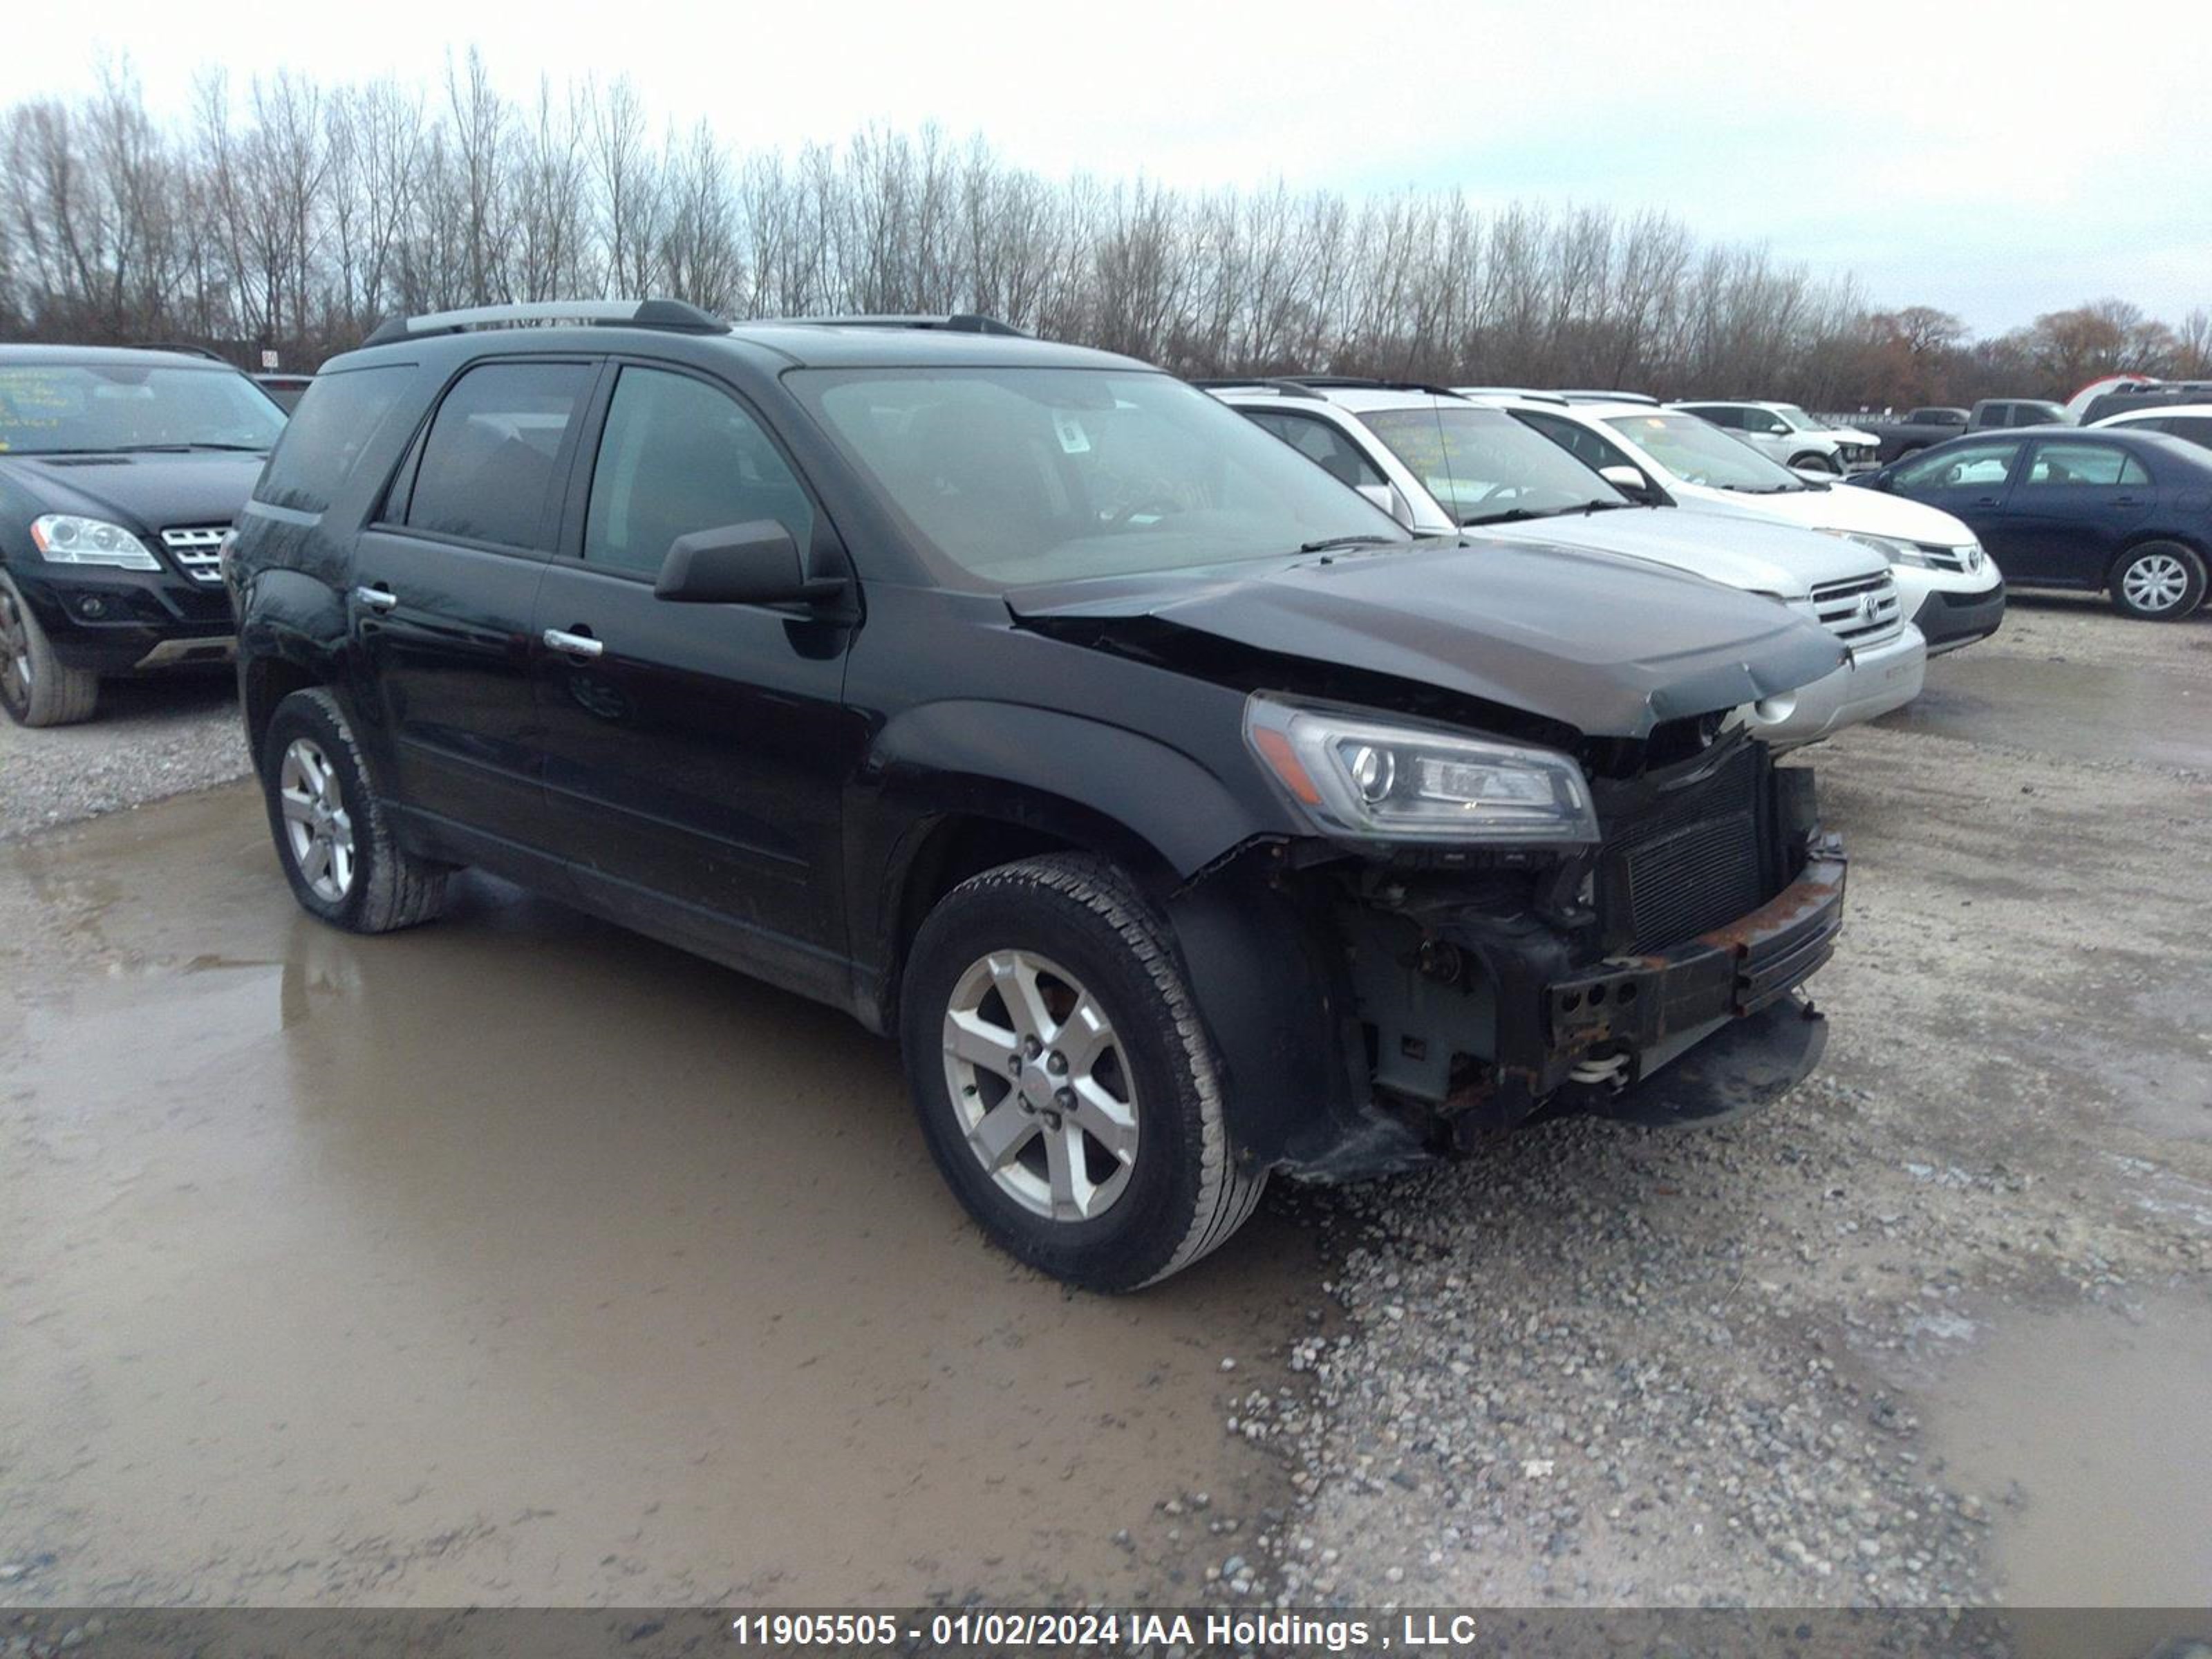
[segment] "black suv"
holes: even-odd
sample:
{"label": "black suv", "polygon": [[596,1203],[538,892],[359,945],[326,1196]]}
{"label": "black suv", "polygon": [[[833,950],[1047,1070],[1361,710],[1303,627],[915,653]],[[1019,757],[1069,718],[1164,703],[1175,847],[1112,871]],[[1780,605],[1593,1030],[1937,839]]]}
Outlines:
{"label": "black suv", "polygon": [[228,659],[233,623],[219,573],[219,546],[284,422],[283,412],[248,377],[219,361],[167,351],[28,345],[0,347],[0,704],[16,722],[38,727],[84,720],[94,712],[100,677]]}
{"label": "black suv", "polygon": [[1780,769],[1725,717],[1832,671],[1838,645],[1771,601],[1611,555],[1412,538],[1381,511],[1202,392],[1129,359],[1038,342],[977,318],[727,325],[671,301],[509,307],[395,322],[318,374],[242,517],[232,559],[245,716],[282,865],[301,905],[336,926],[373,933],[429,919],[451,870],[474,865],[838,1006],[900,1040],[912,1096],[942,1173],[988,1231],[1022,1258],[1082,1285],[1127,1290],[1181,1269],[1235,1231],[1273,1171],[1330,1180],[1409,1166],[1551,1109],[1692,1120],[1771,1100],[1813,1066],[1825,1028],[1794,991],[1829,955],[1842,914],[1842,856],[1817,828],[1809,772]]}

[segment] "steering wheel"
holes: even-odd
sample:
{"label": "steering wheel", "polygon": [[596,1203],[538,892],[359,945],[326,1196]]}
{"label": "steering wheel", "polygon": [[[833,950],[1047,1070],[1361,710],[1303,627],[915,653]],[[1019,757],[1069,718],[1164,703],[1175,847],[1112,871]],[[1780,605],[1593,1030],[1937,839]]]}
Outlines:
{"label": "steering wheel", "polygon": [[1134,519],[1149,512],[1157,512],[1164,516],[1180,511],[1181,504],[1170,497],[1155,496],[1142,499],[1120,510],[1109,509],[1102,514],[1102,522],[1110,527],[1122,527]]}

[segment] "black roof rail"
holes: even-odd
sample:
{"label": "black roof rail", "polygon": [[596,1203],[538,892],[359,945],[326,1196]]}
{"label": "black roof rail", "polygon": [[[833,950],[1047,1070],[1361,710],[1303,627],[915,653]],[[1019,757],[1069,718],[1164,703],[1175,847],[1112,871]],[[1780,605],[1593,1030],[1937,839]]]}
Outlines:
{"label": "black roof rail", "polygon": [[135,343],[130,349],[165,352],[196,356],[222,363],[228,367],[235,367],[229,359],[210,347],[198,344],[159,341]]}
{"label": "black roof rail", "polygon": [[1455,394],[1466,398],[1492,398],[1527,400],[1566,407],[1569,400],[1560,393],[1523,387],[1477,386],[1454,387]]}
{"label": "black roof rail", "polygon": [[[1558,390],[1553,394],[1567,402],[1613,402],[1662,406],[1662,399],[1650,394],[1621,391],[1584,388],[1565,388]],[[1752,401],[1739,399],[1691,399],[1690,401]]]}
{"label": "black roof rail", "polygon": [[690,333],[727,333],[730,326],[726,322],[682,301],[651,298],[641,300],[591,300],[542,301],[485,306],[386,320],[370,334],[363,344],[374,346],[432,334],[458,333],[477,328],[573,324],[630,326]]}
{"label": "black roof rail", "polygon": [[900,328],[1032,338],[1029,331],[995,318],[975,313],[860,313],[853,314],[804,316],[755,319],[760,322],[830,326]]}
{"label": "black roof rail", "polygon": [[1194,379],[1188,383],[1200,389],[1211,391],[1241,389],[1272,390],[1284,396],[1326,402],[1322,392],[1296,379],[1270,376],[1231,376]]}
{"label": "black roof rail", "polygon": [[1364,389],[1412,392],[1459,398],[1461,394],[1450,387],[1426,382],[1338,374],[1309,374],[1281,377],[1295,383],[1315,388]]}

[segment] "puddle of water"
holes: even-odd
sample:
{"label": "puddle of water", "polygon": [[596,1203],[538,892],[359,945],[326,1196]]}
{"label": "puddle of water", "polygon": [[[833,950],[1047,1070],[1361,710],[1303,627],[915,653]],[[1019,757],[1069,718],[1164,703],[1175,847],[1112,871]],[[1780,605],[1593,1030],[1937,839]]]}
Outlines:
{"label": "puddle of water", "polygon": [[[2000,1325],[1933,1390],[1932,1430],[1954,1488],[1984,1498],[1996,1521],[1993,1543],[2008,1605],[2045,1607],[2212,1607],[2212,1308],[2178,1298],[2148,1304],[2142,1322],[2094,1307],[2060,1315],[2027,1315]],[[1998,1501],[2016,1482],[2027,1501],[2016,1510]]]}
{"label": "puddle of water", "polygon": [[1994,733],[2009,744],[2086,759],[2130,758],[2154,765],[2212,769],[2212,723],[2203,718],[2209,698],[2200,680],[2138,665],[2048,659],[1972,647],[1930,665],[1926,687],[1913,702],[1878,722],[1887,727],[1986,742]]}
{"label": "puddle of water", "polygon": [[301,917],[277,876],[252,795],[228,790],[0,854],[0,938],[25,904],[59,910],[100,892],[100,944],[67,927],[15,932],[16,1006],[0,1034],[0,1559],[56,1554],[30,1599],[471,1603],[915,1601],[931,1590],[1159,1592],[1158,1498],[1206,1488],[1218,1517],[1279,1500],[1273,1464],[1223,1431],[1224,1394],[1273,1380],[1267,1357],[1312,1302],[1313,1242],[1267,1214],[1222,1255],[1155,1292],[1120,1301],[1070,1295],[985,1247],[944,1188],[911,1119],[892,1049],[831,1012],[489,882],[465,882],[448,920],[404,936],[356,940]]}

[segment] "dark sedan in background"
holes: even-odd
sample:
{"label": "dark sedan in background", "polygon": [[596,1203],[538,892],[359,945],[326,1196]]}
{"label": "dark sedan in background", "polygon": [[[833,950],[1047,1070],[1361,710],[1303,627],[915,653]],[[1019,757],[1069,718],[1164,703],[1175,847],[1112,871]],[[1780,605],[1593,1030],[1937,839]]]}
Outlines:
{"label": "dark sedan in background", "polygon": [[219,548],[285,422],[282,410],[248,376],[218,361],[180,352],[39,345],[0,346],[0,707],[19,724],[40,727],[84,720],[94,712],[100,677],[228,659],[234,629],[218,568]]}
{"label": "dark sedan in background", "polygon": [[1961,436],[1909,456],[1849,483],[1921,501],[1963,520],[2004,570],[2008,584],[2106,592],[2123,615],[2168,621],[2191,615],[2204,601],[2212,544],[2212,453],[2164,434],[2053,425]]}

